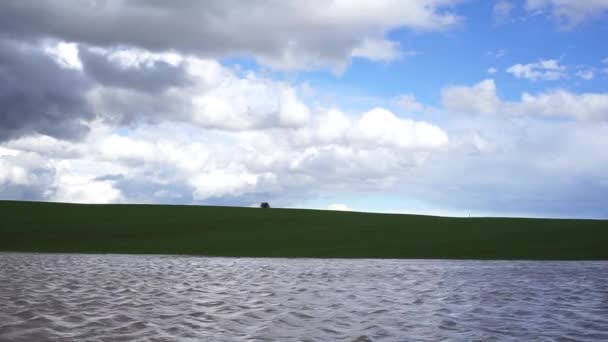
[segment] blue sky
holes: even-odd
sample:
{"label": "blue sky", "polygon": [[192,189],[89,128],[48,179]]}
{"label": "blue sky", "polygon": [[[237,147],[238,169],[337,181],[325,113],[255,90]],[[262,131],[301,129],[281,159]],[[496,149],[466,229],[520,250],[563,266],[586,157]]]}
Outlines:
{"label": "blue sky", "polygon": [[[605,15],[579,24],[574,27],[563,27],[556,18],[547,13],[529,14],[519,6],[520,2],[513,2],[514,9],[508,18],[500,20],[492,13],[497,1],[467,1],[453,10],[462,18],[451,30],[439,32],[420,32],[399,28],[387,32],[386,37],[400,43],[402,53],[415,52],[414,56],[405,56],[389,62],[376,62],[361,58],[352,59],[348,68],[341,75],[336,75],[329,70],[319,70],[312,72],[290,72],[266,70],[276,78],[299,82],[308,82],[315,88],[340,94],[376,97],[384,99],[396,97],[406,92],[414,94],[420,101],[430,105],[440,105],[439,89],[450,84],[472,84],[491,77],[501,84],[500,95],[506,99],[515,100],[525,91],[535,92],[550,88],[562,88],[583,92],[599,91],[606,86],[607,77],[600,72],[607,67],[602,62],[608,54],[608,48],[604,42],[608,32]],[[518,79],[506,72],[506,68],[519,63],[526,64],[553,59],[570,69],[571,75],[551,82],[531,82],[526,79]],[[225,65],[239,65],[252,70],[264,69],[251,58],[225,58]],[[598,77],[584,81],[574,76],[576,71],[592,69]],[[490,68],[496,68],[497,74],[487,74]]]}
{"label": "blue sky", "polygon": [[608,184],[608,68],[608,1],[553,0],[489,1],[464,0],[259,2],[181,0],[169,3],[118,1],[75,4],[66,0],[44,3],[27,0],[0,4],[0,105],[4,108],[0,124],[0,199],[104,203],[176,203],[250,206],[266,200],[276,207],[310,208],[466,216],[531,216],[607,218]]}

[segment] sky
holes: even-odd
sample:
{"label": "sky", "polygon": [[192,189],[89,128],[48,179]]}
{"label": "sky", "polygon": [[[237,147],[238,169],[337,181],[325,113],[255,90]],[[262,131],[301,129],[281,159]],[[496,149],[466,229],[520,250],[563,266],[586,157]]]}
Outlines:
{"label": "sky", "polygon": [[274,207],[346,210],[455,216],[502,216],[608,218],[608,0],[358,0],[265,1],[207,0],[82,0],[9,0],[0,2],[0,199],[90,203],[149,203],[254,206],[267,201]]}

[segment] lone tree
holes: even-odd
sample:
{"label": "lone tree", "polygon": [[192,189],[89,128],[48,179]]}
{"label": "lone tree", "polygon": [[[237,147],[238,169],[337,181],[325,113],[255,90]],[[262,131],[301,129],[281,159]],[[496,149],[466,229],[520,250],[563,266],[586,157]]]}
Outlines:
{"label": "lone tree", "polygon": [[270,208],[270,206],[268,202],[263,202],[260,204],[260,208],[262,208],[266,209]]}

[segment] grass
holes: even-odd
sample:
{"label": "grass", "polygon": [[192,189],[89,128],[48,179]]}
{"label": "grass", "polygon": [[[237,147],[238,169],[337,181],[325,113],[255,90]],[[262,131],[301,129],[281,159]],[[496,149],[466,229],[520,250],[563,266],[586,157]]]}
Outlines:
{"label": "grass", "polygon": [[282,257],[391,258],[577,260],[608,259],[608,221],[506,218],[452,218],[425,216],[286,209],[270,209],[198,206],[150,205],[90,205],[55,203],[0,201],[0,251],[83,253],[168,254],[222,256]]}

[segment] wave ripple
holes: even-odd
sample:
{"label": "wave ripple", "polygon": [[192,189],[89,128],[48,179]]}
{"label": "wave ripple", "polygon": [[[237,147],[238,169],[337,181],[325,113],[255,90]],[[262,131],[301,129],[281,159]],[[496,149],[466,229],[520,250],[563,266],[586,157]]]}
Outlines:
{"label": "wave ripple", "polygon": [[346,341],[350,342],[379,341],[504,340],[553,340],[608,341],[608,262],[578,262],[382,260],[274,259],[159,256],[28,254],[0,253],[0,341]]}

